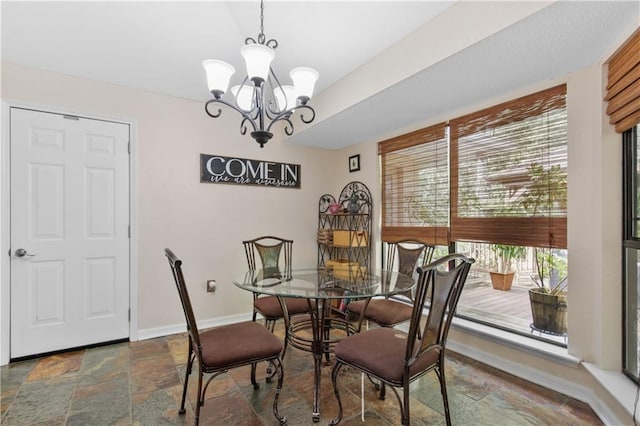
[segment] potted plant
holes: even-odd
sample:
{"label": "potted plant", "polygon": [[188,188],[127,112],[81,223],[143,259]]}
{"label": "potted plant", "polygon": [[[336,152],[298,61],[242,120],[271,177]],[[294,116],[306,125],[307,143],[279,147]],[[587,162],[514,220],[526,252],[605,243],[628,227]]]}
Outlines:
{"label": "potted plant", "polygon": [[566,290],[567,282],[567,267],[566,260],[550,249],[535,249],[537,273],[531,277],[537,287],[529,290],[529,295],[533,320],[533,327],[544,332],[563,336],[567,331],[567,294]]}
{"label": "potted plant", "polygon": [[525,247],[499,244],[498,244],[491,244],[490,249],[497,255],[497,269],[489,271],[493,288],[497,290],[506,291],[510,290],[511,288],[515,271],[513,264],[515,260],[523,258],[526,253]]}
{"label": "potted plant", "polygon": [[[537,287],[529,290],[529,295],[533,321],[533,328],[550,334],[561,335],[566,334],[567,328],[567,261],[551,248],[534,248],[534,252],[536,264],[536,274],[531,277]],[[521,197],[521,205],[534,216],[540,211],[547,211],[556,206],[566,206],[567,201],[566,182],[566,172],[561,170],[559,166],[552,166],[547,170],[537,163],[532,163],[529,169],[530,185]]]}

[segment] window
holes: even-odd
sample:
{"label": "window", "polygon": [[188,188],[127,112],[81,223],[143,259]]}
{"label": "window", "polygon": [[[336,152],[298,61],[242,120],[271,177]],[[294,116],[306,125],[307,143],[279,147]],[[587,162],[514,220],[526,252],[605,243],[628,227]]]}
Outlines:
{"label": "window", "polygon": [[623,168],[624,172],[623,187],[624,194],[623,221],[624,278],[623,309],[624,314],[623,371],[634,380],[640,383],[639,374],[640,355],[638,334],[640,317],[639,313],[640,303],[640,163],[640,136],[639,125],[623,133]]}
{"label": "window", "polygon": [[[543,278],[546,286],[566,290],[567,166],[567,139],[566,86],[562,85],[452,120],[449,126],[441,124],[382,142],[378,146],[382,165],[382,240],[413,238],[432,244],[450,247],[455,242],[455,249],[476,258],[456,313],[462,317],[561,345],[566,345],[566,333],[535,327],[527,291]],[[526,247],[518,250],[516,283],[511,291],[494,290],[488,273],[497,262],[493,243]]]}
{"label": "window", "polygon": [[455,241],[474,241],[536,247],[566,248],[566,211],[567,207],[566,176],[567,159],[566,112],[565,102],[566,86],[562,85],[456,119],[451,122],[451,156],[452,184],[451,239]]}
{"label": "window", "polygon": [[627,375],[640,384],[639,373],[639,365],[640,361],[638,332],[639,328],[640,284],[640,177],[639,127],[640,123],[640,54],[640,28],[619,48],[607,62],[608,69],[606,101],[610,124],[614,125],[617,132],[622,134],[623,144],[623,293],[623,370]]}
{"label": "window", "polygon": [[382,199],[382,240],[389,241],[404,239],[415,239],[431,245],[449,245],[448,229],[449,215],[449,176],[448,143],[445,124],[440,124],[379,143],[379,153],[382,158],[382,180],[383,184]]}

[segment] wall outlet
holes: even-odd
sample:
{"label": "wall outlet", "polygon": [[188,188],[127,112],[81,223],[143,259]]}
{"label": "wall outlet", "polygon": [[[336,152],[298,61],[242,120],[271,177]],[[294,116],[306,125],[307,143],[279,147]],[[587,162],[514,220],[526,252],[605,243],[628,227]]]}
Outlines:
{"label": "wall outlet", "polygon": [[209,292],[215,292],[216,288],[216,281],[214,280],[208,280],[206,283],[206,291]]}

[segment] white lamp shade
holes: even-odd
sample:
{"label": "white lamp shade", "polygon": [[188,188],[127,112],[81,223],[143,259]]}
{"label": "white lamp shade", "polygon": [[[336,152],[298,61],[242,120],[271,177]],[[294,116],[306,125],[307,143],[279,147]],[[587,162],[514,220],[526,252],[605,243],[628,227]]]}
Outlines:
{"label": "white lamp shade", "polygon": [[286,85],[279,88],[275,88],[274,92],[276,99],[278,111],[281,112],[286,109],[290,109],[296,107],[296,97],[294,87],[290,85]]}
{"label": "white lamp shade", "polygon": [[209,91],[218,91],[225,93],[228,87],[230,79],[236,69],[231,65],[223,61],[210,59],[203,61],[203,66],[206,72]]}
{"label": "white lamp shade", "polygon": [[318,72],[311,68],[305,67],[298,67],[290,70],[290,76],[293,82],[295,92],[297,97],[304,97],[311,98],[312,96],[315,84],[319,76]]}
{"label": "white lamp shade", "polygon": [[248,78],[251,79],[259,78],[263,81],[267,79],[271,63],[275,57],[275,52],[269,47],[259,44],[247,44],[241,48],[241,54],[246,63],[247,73]]}
{"label": "white lamp shade", "polygon": [[253,86],[244,84],[244,86],[238,85],[232,87],[231,90],[232,94],[235,96],[237,104],[239,108],[245,111],[251,111],[253,108],[254,90],[255,90]]}

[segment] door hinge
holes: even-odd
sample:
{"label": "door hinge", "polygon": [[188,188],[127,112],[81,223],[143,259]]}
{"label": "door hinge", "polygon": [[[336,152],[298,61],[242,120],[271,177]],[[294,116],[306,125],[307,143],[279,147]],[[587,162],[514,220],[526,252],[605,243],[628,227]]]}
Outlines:
{"label": "door hinge", "polygon": [[63,115],[63,118],[66,119],[72,120],[76,120],[76,121],[80,119],[78,116],[68,115]]}
{"label": "door hinge", "polygon": [[132,310],[128,309],[128,320],[130,323],[131,319],[131,311]]}
{"label": "door hinge", "polygon": [[129,140],[128,145],[128,152],[130,155],[131,151],[131,143]]}
{"label": "door hinge", "polygon": [[128,238],[132,237],[131,236],[131,227],[129,224],[128,229]]}

